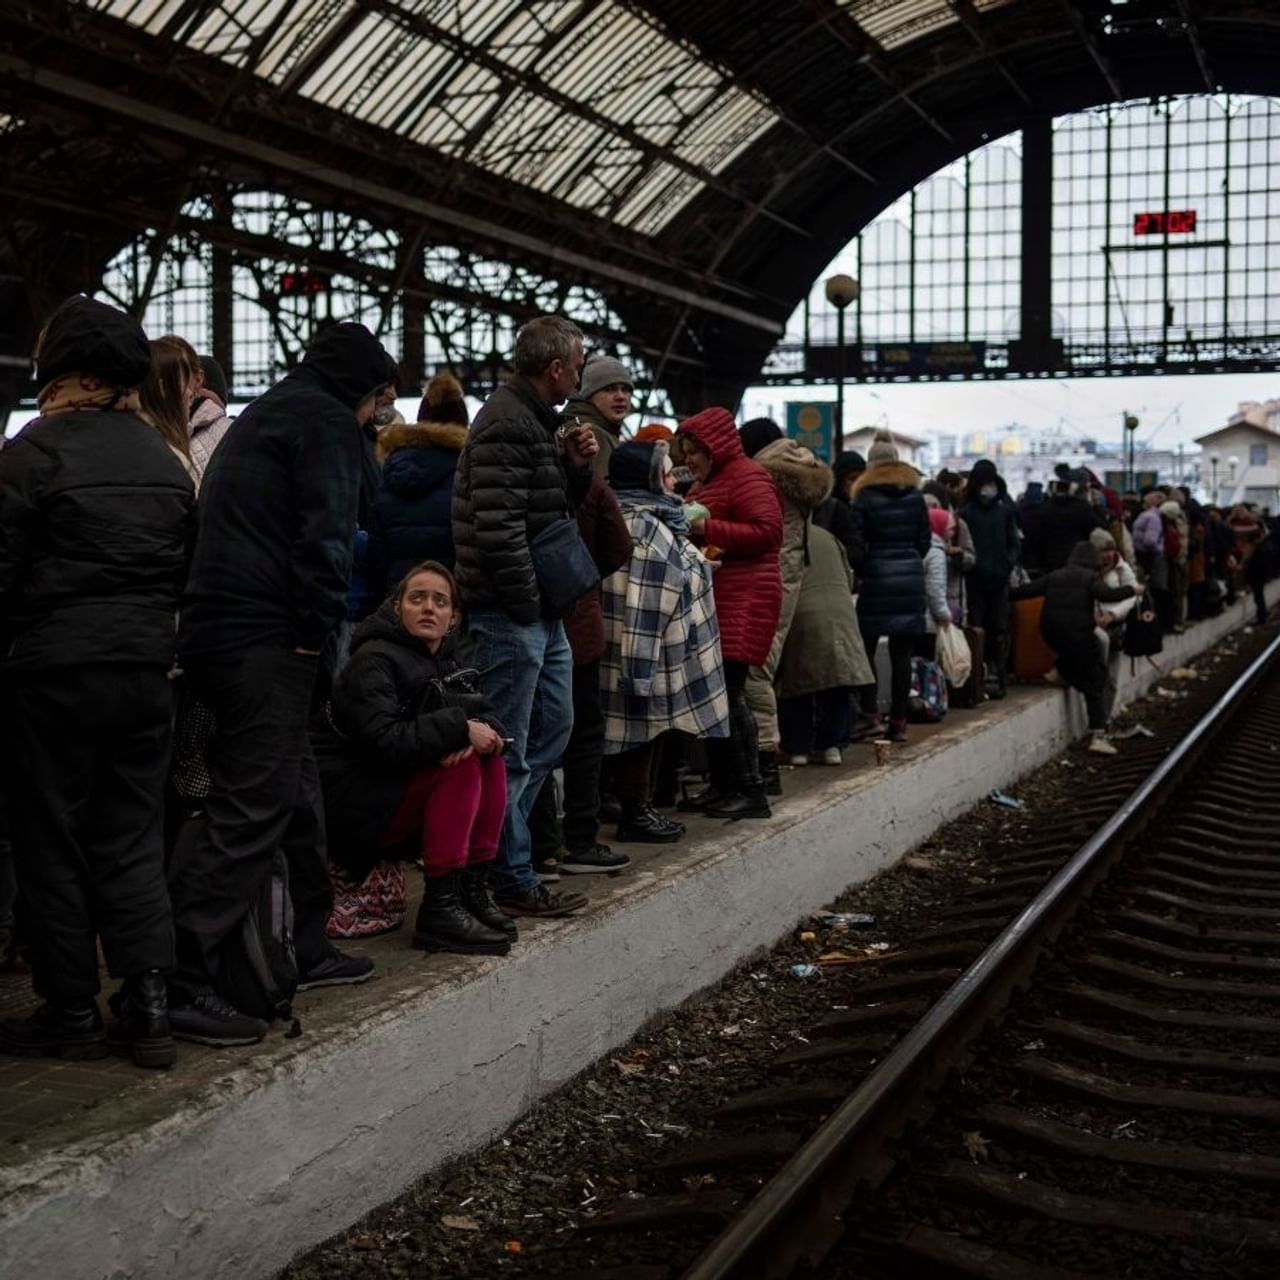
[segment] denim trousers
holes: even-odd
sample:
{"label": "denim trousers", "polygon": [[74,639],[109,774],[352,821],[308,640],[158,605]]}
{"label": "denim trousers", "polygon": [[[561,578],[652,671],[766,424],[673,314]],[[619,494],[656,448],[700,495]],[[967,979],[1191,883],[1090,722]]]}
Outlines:
{"label": "denim trousers", "polygon": [[555,619],[520,625],[500,610],[476,609],[468,613],[468,627],[474,646],[473,657],[482,688],[512,743],[505,753],[507,776],[507,813],[496,859],[489,877],[498,896],[530,892],[540,884],[533,866],[529,816],[543,783],[563,754],[573,727],[572,656],[562,623]]}

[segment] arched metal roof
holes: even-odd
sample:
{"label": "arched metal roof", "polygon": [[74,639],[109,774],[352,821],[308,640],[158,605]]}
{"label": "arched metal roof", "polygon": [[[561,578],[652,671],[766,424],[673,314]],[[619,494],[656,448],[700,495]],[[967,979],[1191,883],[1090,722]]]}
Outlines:
{"label": "arched metal roof", "polygon": [[381,224],[523,261],[604,287],[631,329],[646,331],[655,349],[684,356],[690,395],[731,399],[756,370],[813,276],[870,217],[943,163],[1027,120],[1123,98],[1200,91],[1270,92],[1280,51],[1280,7],[1267,0],[721,0],[0,0],[0,185],[12,213],[0,232],[0,257],[54,252],[40,235],[79,236],[78,247],[59,242],[52,274],[69,270],[68,252],[97,261],[141,227],[162,227],[190,197],[222,181],[264,185],[366,212]]}

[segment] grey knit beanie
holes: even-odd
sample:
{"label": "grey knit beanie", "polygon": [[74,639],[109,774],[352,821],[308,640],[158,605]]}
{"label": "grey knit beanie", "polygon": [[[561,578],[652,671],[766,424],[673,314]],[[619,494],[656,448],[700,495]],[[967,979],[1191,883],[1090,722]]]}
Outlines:
{"label": "grey knit beanie", "polygon": [[584,367],[577,396],[584,400],[589,400],[594,394],[608,386],[620,383],[630,388],[634,388],[634,380],[630,371],[616,358],[601,353],[588,358]]}
{"label": "grey knit beanie", "polygon": [[869,467],[884,463],[899,462],[899,454],[889,432],[881,430],[876,433],[873,443],[867,453],[867,463]]}

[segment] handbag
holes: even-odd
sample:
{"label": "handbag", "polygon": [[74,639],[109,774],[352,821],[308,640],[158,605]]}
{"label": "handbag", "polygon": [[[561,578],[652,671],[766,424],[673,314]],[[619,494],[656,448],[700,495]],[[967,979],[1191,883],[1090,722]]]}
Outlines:
{"label": "handbag", "polygon": [[952,687],[961,688],[969,678],[972,668],[972,657],[967,640],[962,629],[955,625],[942,625],[937,630],[937,657],[948,682]]}
{"label": "handbag", "polygon": [[1125,655],[1132,657],[1147,657],[1163,652],[1163,630],[1150,599],[1150,593],[1145,591],[1126,621],[1122,648]]}
{"label": "handbag", "polygon": [[600,578],[596,564],[579,533],[576,521],[566,516],[555,521],[529,540],[529,548],[544,616],[555,618],[564,618],[580,598],[599,584]]}

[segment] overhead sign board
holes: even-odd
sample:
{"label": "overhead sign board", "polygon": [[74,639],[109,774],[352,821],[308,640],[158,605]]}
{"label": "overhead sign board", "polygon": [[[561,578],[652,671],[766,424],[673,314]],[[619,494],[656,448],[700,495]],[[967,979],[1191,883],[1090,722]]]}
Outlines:
{"label": "overhead sign board", "polygon": [[833,459],[835,404],[830,401],[786,402],[786,434],[824,462],[831,463]]}

